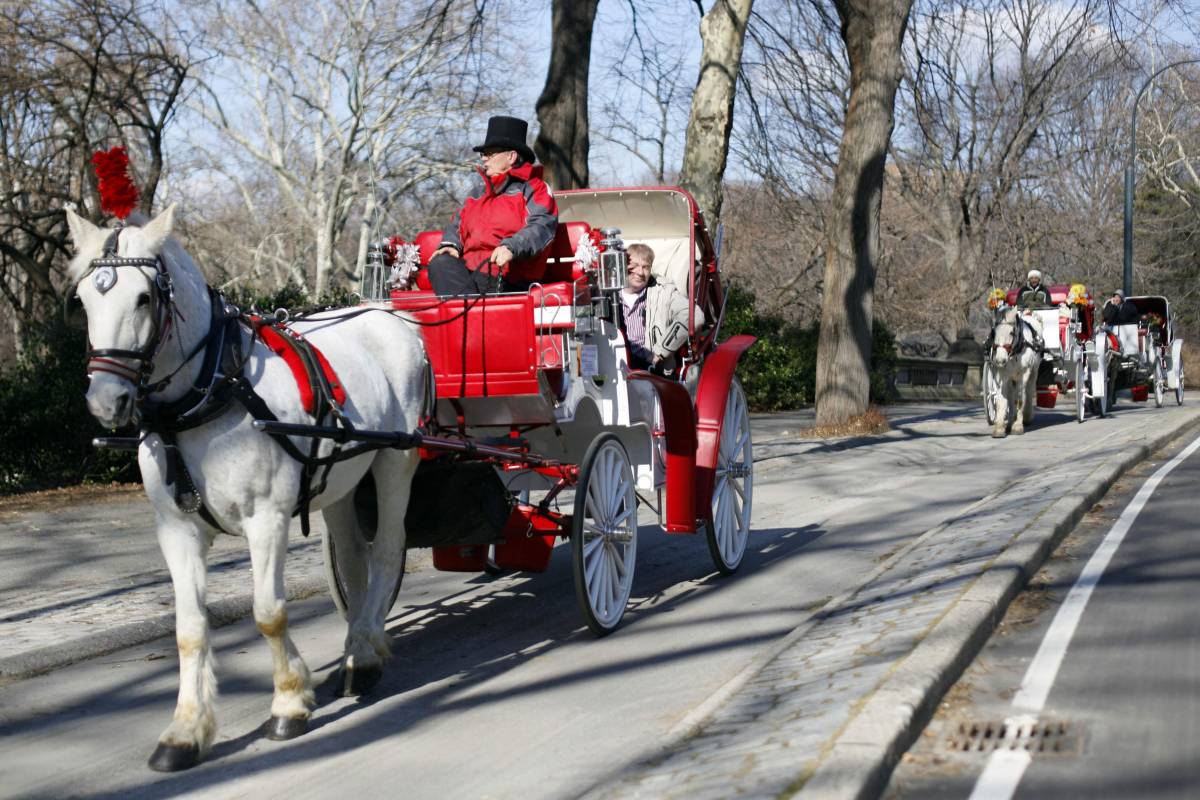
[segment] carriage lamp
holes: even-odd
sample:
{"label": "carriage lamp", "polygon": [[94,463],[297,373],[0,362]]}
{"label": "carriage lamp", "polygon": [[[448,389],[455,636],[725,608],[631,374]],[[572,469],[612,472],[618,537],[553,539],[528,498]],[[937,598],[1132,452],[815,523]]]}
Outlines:
{"label": "carriage lamp", "polygon": [[386,264],[386,243],[378,241],[369,243],[364,266],[363,295],[366,300],[379,300],[384,299],[385,274]]}
{"label": "carriage lamp", "polygon": [[628,258],[624,243],[619,237],[620,229],[611,227],[600,229],[604,238],[600,242],[603,248],[599,256],[598,279],[598,288],[603,292],[620,290],[624,285],[628,267]]}

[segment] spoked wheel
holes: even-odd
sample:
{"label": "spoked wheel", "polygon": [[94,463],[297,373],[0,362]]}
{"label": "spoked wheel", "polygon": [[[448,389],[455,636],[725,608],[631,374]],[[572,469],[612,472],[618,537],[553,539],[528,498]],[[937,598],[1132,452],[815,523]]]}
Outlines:
{"label": "spoked wheel", "polygon": [[989,427],[995,425],[998,409],[999,381],[992,363],[988,360],[983,363],[982,378],[983,400],[986,421]]}
{"label": "spoked wheel", "polygon": [[[328,530],[323,537],[323,550],[326,579],[336,608],[345,619],[350,620],[349,608],[350,560],[338,551]],[[366,581],[366,564],[376,533],[378,516],[374,480],[369,471],[355,490],[354,501],[359,526],[365,535],[367,552],[362,559],[358,559],[363,565],[362,580]],[[408,552],[404,550],[401,557],[400,567],[395,577],[387,607],[389,611],[394,605],[400,590]]]}
{"label": "spoked wheel", "polygon": [[710,553],[718,571],[725,575],[733,574],[739,567],[745,553],[749,536],[753,487],[753,464],[752,441],[747,404],[739,382],[735,378],[730,385],[721,429],[712,502],[712,524],[706,526],[706,537]]}
{"label": "spoked wheel", "polygon": [[1107,338],[1101,333],[1096,339],[1096,351],[1094,356],[1095,362],[1094,367],[1089,363],[1089,393],[1091,397],[1093,409],[1098,417],[1104,417],[1107,413],[1108,364],[1109,358]]}
{"label": "spoked wheel", "polygon": [[1105,412],[1110,414],[1116,404],[1117,382],[1119,371],[1110,359],[1105,392]]}
{"label": "spoked wheel", "polygon": [[1087,394],[1085,372],[1086,374],[1086,359],[1080,355],[1075,358],[1073,373],[1076,418],[1079,423],[1084,422],[1086,415],[1086,399]]}
{"label": "spoked wheel", "polygon": [[1161,360],[1155,357],[1153,380],[1154,399],[1156,408],[1162,408],[1164,399],[1166,379]]}
{"label": "spoked wheel", "polygon": [[1177,405],[1182,405],[1184,400],[1184,394],[1185,390],[1184,383],[1185,379],[1184,374],[1184,366],[1182,362],[1182,358],[1180,358],[1175,366],[1177,373],[1177,377],[1175,390],[1175,394]]}
{"label": "spoked wheel", "polygon": [[628,602],[633,582],[637,540],[637,504],[632,467],[624,447],[615,434],[607,433],[595,438],[585,455],[576,488],[572,524],[571,543],[576,594],[588,626],[596,636],[608,635],[618,626]]}

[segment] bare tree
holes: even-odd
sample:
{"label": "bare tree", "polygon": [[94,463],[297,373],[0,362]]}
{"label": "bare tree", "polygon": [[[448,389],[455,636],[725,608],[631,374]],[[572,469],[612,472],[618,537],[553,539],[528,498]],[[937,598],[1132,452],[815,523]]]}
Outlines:
{"label": "bare tree", "polygon": [[535,144],[536,153],[546,167],[546,179],[552,187],[561,189],[582,188],[588,185],[589,128],[588,111],[588,83],[593,26],[599,0],[554,0],[552,7],[551,57],[545,85],[536,105],[540,129]]}
{"label": "bare tree", "polygon": [[89,160],[94,150],[122,143],[131,154],[144,210],[153,203],[165,166],[164,136],[188,87],[195,61],[196,39],[179,28],[161,3],[136,0],[120,3],[97,0],[56,0],[35,5],[15,2],[0,2],[0,205],[0,289],[10,309],[18,345],[26,323],[37,321],[58,307],[59,274],[69,256],[68,237],[62,205],[74,202],[84,214],[99,215],[99,204]]}
{"label": "bare tree", "polygon": [[825,277],[816,376],[817,425],[834,425],[868,410],[873,314],[873,297],[880,242],[879,222],[886,156],[893,125],[894,103],[902,68],[901,49],[913,0],[835,0],[850,67],[850,90],[828,222]]}
{"label": "bare tree", "polygon": [[1022,222],[1010,201],[1014,195],[1030,195],[1043,180],[1091,146],[1087,140],[1058,137],[1059,151],[1035,146],[1060,116],[1068,115],[1110,66],[1115,53],[1097,33],[1102,30],[1104,0],[1081,0],[1067,4],[1045,0],[981,3],[976,0],[929,0],[916,6],[910,44],[905,51],[905,70],[898,101],[901,122],[891,145],[899,192],[939,253],[947,295],[946,336],[967,326],[970,311],[977,306],[989,283],[1002,276],[1007,280],[1030,268],[1030,248],[1019,254],[988,252],[988,244],[1004,240],[994,235],[1008,220]]}
{"label": "bare tree", "polygon": [[701,20],[700,30],[703,47],[698,77],[687,130],[680,182],[692,192],[705,215],[708,225],[715,227],[719,218],[722,200],[721,185],[724,177],[733,122],[733,113],[746,30],[754,0],[716,0]]}
{"label": "bare tree", "polygon": [[[353,282],[360,278],[369,237],[395,200],[432,178],[460,171],[464,117],[474,113],[481,90],[471,59],[481,18],[475,5],[461,0],[435,0],[416,6],[403,0],[363,3],[341,0],[314,5],[294,0],[277,0],[269,5],[213,3],[207,17],[222,59],[221,71],[208,76],[206,92],[192,107],[233,149],[213,153],[208,163],[230,181],[247,214],[262,220],[265,226],[250,243],[254,264],[274,263],[307,288],[308,271],[294,265],[311,263],[313,294],[320,295],[338,275]],[[338,244],[354,220],[358,222],[356,247],[347,254]]]}
{"label": "bare tree", "polygon": [[[630,47],[613,60],[609,73],[617,90],[607,97],[602,107],[601,122],[593,127],[598,137],[619,147],[631,156],[656,183],[666,183],[674,167],[669,161],[673,147],[677,145],[680,130],[687,123],[679,124],[680,112],[686,114],[685,104],[690,86],[683,77],[683,53],[676,43],[662,41],[655,30],[635,28]],[[621,182],[634,182],[638,179],[626,169]]]}

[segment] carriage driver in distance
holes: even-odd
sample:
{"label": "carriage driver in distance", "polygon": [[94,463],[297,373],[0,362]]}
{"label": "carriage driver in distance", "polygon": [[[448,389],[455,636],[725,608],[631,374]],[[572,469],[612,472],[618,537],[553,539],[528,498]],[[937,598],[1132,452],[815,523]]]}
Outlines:
{"label": "carriage driver in distance", "polygon": [[1027,283],[1018,290],[1016,306],[1027,309],[1048,306],[1052,305],[1050,291],[1048,287],[1044,285],[1042,273],[1034,268],[1027,273]]}
{"label": "carriage driver in distance", "polygon": [[1139,310],[1134,303],[1126,300],[1123,290],[1117,289],[1102,308],[1102,320],[1107,326],[1137,323],[1140,318]]}
{"label": "carriage driver in distance", "polygon": [[429,262],[427,275],[438,296],[479,295],[497,291],[521,291],[542,277],[544,262],[539,266],[534,260],[554,239],[557,223],[557,205],[549,188],[542,178],[543,167],[535,164],[535,154],[526,143],[527,122],[513,117],[490,117],[485,142],[473,149],[481,155],[480,182],[470,192],[449,226],[443,231],[442,241]]}

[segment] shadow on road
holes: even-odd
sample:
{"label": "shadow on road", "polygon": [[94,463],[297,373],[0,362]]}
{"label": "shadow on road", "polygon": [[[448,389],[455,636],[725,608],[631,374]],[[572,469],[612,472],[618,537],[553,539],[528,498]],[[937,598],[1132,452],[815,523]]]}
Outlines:
{"label": "shadow on road", "polygon": [[[780,615],[781,624],[669,652],[646,646],[645,655],[613,657],[629,648],[604,647],[606,643],[654,635],[666,627],[703,626],[713,617],[691,614],[677,622],[670,614],[690,603],[736,586],[739,577],[723,578],[709,568],[707,549],[701,536],[662,536],[652,527],[643,527],[631,606],[620,629],[604,640],[595,641],[581,624],[569,567],[569,548],[560,548],[547,573],[505,576],[485,585],[461,587],[447,595],[433,588],[438,600],[399,606],[390,625],[396,658],[370,696],[349,701],[336,696],[335,660],[313,671],[320,685],[310,733],[284,746],[265,741],[257,728],[217,743],[205,763],[187,772],[163,777],[148,785],[115,787],[96,782],[104,793],[97,797],[168,797],[192,790],[226,785],[286,765],[344,753],[403,734],[419,723],[517,696],[583,683],[599,678],[740,646],[762,646],[785,634],[799,610],[782,597],[774,608],[761,606],[739,612],[742,617]],[[48,713],[0,722],[0,737],[26,735],[51,736],[62,726],[95,725],[99,735],[129,737],[128,731],[101,733],[104,719],[136,710],[161,712],[161,726],[168,723],[177,685],[174,657],[149,666],[139,662],[128,678],[106,683]],[[754,531],[741,574],[766,572],[804,548],[820,544],[825,531],[815,525]],[[517,666],[560,647],[596,647],[596,657],[584,666],[531,682],[485,686]],[[257,696],[261,701],[265,721],[272,683],[264,658],[262,672],[249,676],[228,675],[221,682],[222,696],[243,699]],[[250,624],[243,624],[230,645],[227,637],[217,656],[265,646]],[[309,604],[309,610],[293,617],[293,630],[329,611],[327,603]],[[266,751],[245,755],[250,747],[261,743]],[[153,737],[144,742],[147,756],[154,745]]]}

